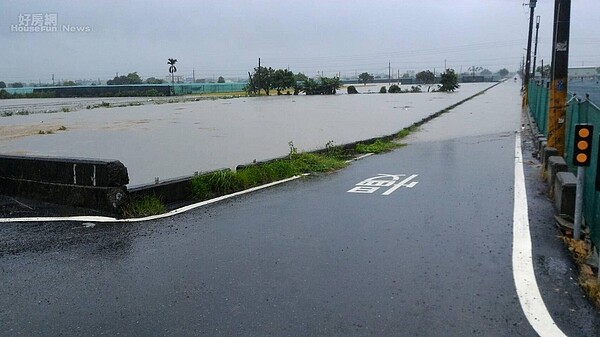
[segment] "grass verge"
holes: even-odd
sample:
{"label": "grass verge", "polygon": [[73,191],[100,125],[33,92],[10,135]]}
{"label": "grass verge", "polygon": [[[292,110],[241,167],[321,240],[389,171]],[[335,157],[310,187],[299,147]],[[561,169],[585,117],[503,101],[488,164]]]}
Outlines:
{"label": "grass verge", "polygon": [[367,153],[372,153],[377,154],[381,153],[388,152],[402,145],[391,140],[390,140],[379,139],[374,142],[369,144],[365,144],[359,143],[355,146],[354,150],[358,153],[362,154]]}
{"label": "grass verge", "polygon": [[344,160],[326,154],[304,153],[291,155],[286,159],[281,159],[263,164],[250,166],[241,169],[235,172],[229,171],[221,171],[199,176],[191,180],[191,184],[192,194],[195,199],[206,200],[214,197],[239,191],[276,181],[292,177],[303,173],[328,172],[340,169],[347,165]]}
{"label": "grass verge", "polygon": [[123,211],[123,216],[127,218],[138,217],[142,217],[161,214],[166,212],[166,207],[158,197],[154,196],[143,196],[145,197],[136,198],[130,201],[124,206]]}

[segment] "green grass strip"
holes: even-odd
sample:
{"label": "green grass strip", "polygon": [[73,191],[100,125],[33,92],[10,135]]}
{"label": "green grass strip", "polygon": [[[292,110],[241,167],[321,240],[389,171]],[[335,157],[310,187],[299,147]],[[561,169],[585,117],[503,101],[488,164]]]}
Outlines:
{"label": "green grass strip", "polygon": [[159,198],[155,196],[143,196],[145,197],[138,198],[131,200],[125,205],[123,209],[123,213],[124,217],[128,218],[137,217],[142,217],[160,214],[165,213],[166,209],[165,206]]}
{"label": "green grass strip", "polygon": [[258,186],[264,184],[292,177],[303,173],[326,172],[333,171],[347,166],[344,160],[323,154],[305,153],[294,154],[288,159],[282,159],[260,165],[246,167],[235,172],[229,171],[222,171],[196,177],[192,180],[191,185],[193,197],[197,199],[204,200],[218,196]]}

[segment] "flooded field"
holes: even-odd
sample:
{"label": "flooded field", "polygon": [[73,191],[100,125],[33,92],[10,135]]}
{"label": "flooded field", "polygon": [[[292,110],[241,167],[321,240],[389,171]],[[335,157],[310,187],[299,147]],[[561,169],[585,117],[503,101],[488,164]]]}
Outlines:
{"label": "flooded field", "polygon": [[568,84],[568,90],[569,92],[577,94],[578,97],[583,99],[587,93],[589,95],[589,99],[596,105],[600,105],[600,85],[599,81],[587,79],[583,80],[571,79]]}
{"label": "flooded field", "polygon": [[[192,174],[196,171],[207,171],[287,155],[290,140],[300,152],[322,148],[330,141],[341,144],[394,133],[431,114],[489,87],[493,83],[463,84],[456,93],[426,93],[340,95],[330,96],[280,96],[192,101],[178,103],[86,109],[65,112],[16,115],[0,118],[0,153],[9,154],[118,159],[129,168],[130,186],[153,182],[156,176],[162,180]],[[45,104],[55,104],[57,99],[29,100],[43,111]],[[65,99],[72,104],[82,106],[90,104],[88,99]],[[362,92],[378,91],[379,86],[359,88]],[[6,100],[0,102],[16,103]]]}

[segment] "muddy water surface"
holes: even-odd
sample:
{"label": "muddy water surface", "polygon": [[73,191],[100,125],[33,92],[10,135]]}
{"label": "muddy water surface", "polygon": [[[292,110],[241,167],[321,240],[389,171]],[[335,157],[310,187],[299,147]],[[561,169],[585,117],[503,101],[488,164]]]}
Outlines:
{"label": "muddy water surface", "polygon": [[290,140],[301,151],[323,148],[328,141],[340,144],[391,134],[425,117],[476,93],[493,84],[463,84],[456,93],[440,93],[371,94],[323,96],[280,96],[228,99],[155,105],[151,104],[111,108],[84,109],[68,112],[5,117],[0,118],[0,153],[114,159],[122,161],[128,168],[131,182],[129,186],[153,182],[155,177],[163,179],[189,175],[196,171],[205,171],[282,156],[288,153]]}

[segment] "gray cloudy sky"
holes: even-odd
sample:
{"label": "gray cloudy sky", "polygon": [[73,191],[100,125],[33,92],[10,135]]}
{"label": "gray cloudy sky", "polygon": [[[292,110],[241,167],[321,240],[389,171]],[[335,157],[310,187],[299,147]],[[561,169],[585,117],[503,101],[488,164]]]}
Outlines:
{"label": "gray cloudy sky", "polygon": [[[106,80],[120,74],[136,71],[144,78],[168,76],[167,57],[178,58],[178,75],[190,76],[194,68],[197,77],[243,77],[256,66],[258,57],[262,58],[262,65],[302,72],[310,76],[322,71],[328,77],[340,72],[343,76],[365,71],[387,73],[388,60],[395,72],[443,69],[445,60],[449,68],[465,71],[471,66],[480,66],[494,71],[503,68],[516,71],[525,52],[527,38],[528,10],[521,0],[352,0],[254,1],[246,0],[132,1],[0,0],[0,41],[2,56],[0,79],[9,82],[50,82],[53,72],[57,80],[72,80],[85,78]],[[570,59],[571,66],[600,66],[600,25],[598,21],[600,0],[577,0],[572,2]],[[541,19],[538,59],[550,62],[550,54],[554,0],[539,0],[536,10]],[[19,16],[32,18],[34,14],[57,14],[57,32],[14,32],[14,25],[32,26],[32,21],[20,21]],[[90,29],[89,33],[63,31],[63,25]]]}

